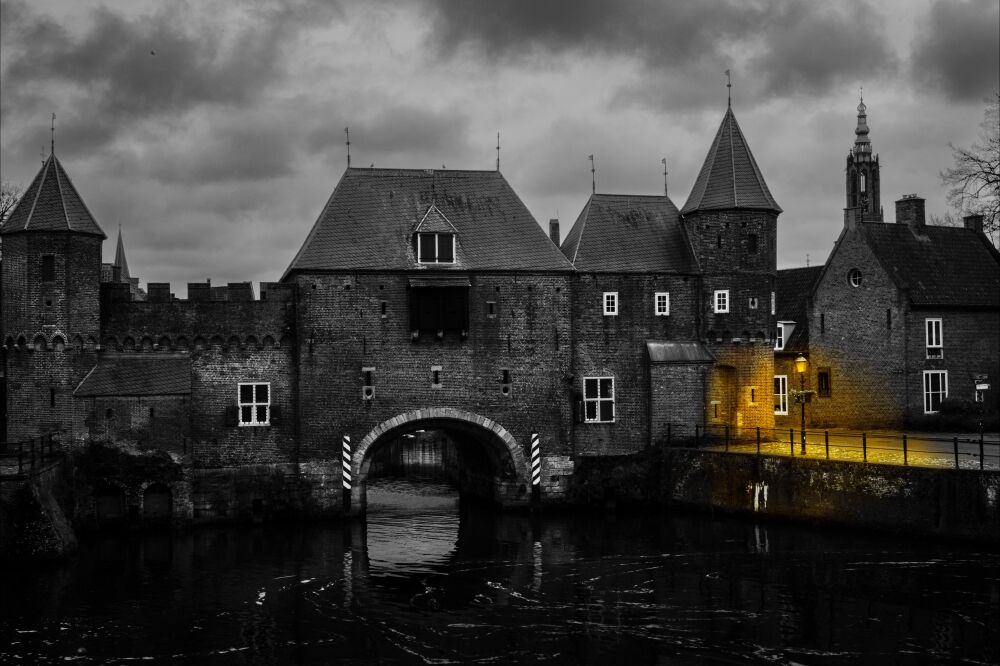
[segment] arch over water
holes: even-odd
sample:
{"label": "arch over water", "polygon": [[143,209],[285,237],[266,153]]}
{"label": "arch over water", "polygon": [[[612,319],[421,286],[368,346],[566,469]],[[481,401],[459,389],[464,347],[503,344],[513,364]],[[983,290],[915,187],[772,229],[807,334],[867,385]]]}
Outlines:
{"label": "arch over water", "polygon": [[[477,444],[476,448],[485,453],[493,472],[488,487],[462,488],[482,497],[487,498],[506,508],[527,505],[530,498],[528,491],[530,478],[528,462],[522,447],[510,432],[495,420],[464,410],[447,407],[435,407],[409,411],[382,422],[352,446],[351,470],[353,481],[351,496],[351,514],[365,511],[365,485],[373,454],[384,443],[392,441],[407,432],[419,428],[444,431],[463,435]],[[488,483],[483,479],[478,479],[480,484]]]}

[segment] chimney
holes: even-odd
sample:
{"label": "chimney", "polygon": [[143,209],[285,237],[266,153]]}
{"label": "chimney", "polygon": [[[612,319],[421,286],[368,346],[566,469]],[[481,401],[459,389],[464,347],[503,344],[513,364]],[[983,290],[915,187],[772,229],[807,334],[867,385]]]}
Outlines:
{"label": "chimney", "polygon": [[970,214],[963,217],[964,226],[966,229],[970,229],[978,233],[983,233],[984,216],[980,214]]}
{"label": "chimney", "polygon": [[906,224],[915,233],[922,233],[925,227],[925,200],[916,194],[909,194],[896,201],[896,224]]}
{"label": "chimney", "polygon": [[559,219],[550,219],[549,224],[549,235],[550,239],[558,248],[560,244]]}
{"label": "chimney", "polygon": [[863,209],[859,207],[844,208],[844,220],[845,228],[851,230],[855,229],[860,221],[862,220],[863,213]]}

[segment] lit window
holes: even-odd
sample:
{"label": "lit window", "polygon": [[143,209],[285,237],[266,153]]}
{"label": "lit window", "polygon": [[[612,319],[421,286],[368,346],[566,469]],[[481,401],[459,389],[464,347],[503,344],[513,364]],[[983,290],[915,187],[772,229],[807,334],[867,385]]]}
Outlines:
{"label": "lit window", "polygon": [[260,426],[269,425],[270,417],[270,392],[268,383],[239,383],[238,388],[239,426]]}
{"label": "lit window", "polygon": [[657,292],[654,297],[655,305],[655,316],[669,316],[669,292]]}
{"label": "lit window", "polygon": [[714,313],[729,313],[729,290],[716,290],[714,293]]}
{"label": "lit window", "polygon": [[849,282],[851,286],[856,288],[861,286],[862,282],[862,274],[859,269],[850,269],[848,276]]}
{"label": "lit window", "polygon": [[925,319],[926,341],[926,355],[928,359],[933,359],[943,358],[942,318],[929,318]]}
{"label": "lit window", "polygon": [[418,233],[418,263],[454,263],[455,259],[454,244],[454,234],[446,233]]}
{"label": "lit window", "polygon": [[584,377],[584,386],[585,422],[614,422],[615,416],[614,377]]}
{"label": "lit window", "polygon": [[618,314],[618,292],[603,292],[603,312],[605,316],[614,316]]}
{"label": "lit window", "polygon": [[923,372],[924,414],[930,414],[939,412],[942,400],[946,398],[948,393],[947,371],[941,370],[928,370]]}
{"label": "lit window", "polygon": [[788,390],[787,375],[776,375],[774,378],[774,413],[777,415],[788,415]]}
{"label": "lit window", "polygon": [[784,324],[780,323],[777,325],[775,337],[775,345],[774,349],[777,351],[780,351],[784,349],[785,339],[785,329]]}

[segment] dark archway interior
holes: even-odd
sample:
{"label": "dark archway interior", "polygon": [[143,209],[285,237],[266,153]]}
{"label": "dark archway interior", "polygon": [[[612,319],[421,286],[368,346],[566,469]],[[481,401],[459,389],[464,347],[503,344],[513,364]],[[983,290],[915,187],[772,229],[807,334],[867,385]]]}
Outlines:
{"label": "dark archway interior", "polygon": [[[437,477],[455,487],[463,498],[479,499],[494,504],[504,504],[504,497],[517,489],[517,476],[513,459],[505,443],[489,431],[474,424],[451,420],[428,419],[407,423],[382,435],[367,450],[357,483],[363,488],[369,478],[415,475]],[[361,495],[363,503],[366,494],[363,490]]]}

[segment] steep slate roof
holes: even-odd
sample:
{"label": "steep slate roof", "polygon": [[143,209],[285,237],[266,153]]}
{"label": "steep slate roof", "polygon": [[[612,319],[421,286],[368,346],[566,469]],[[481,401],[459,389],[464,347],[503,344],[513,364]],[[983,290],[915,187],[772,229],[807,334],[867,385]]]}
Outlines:
{"label": "steep slate roof", "polygon": [[[500,173],[495,171],[479,171],[348,168],[333,192],[301,248],[285,273],[286,277],[295,271],[328,270],[516,270],[569,271],[572,267],[550,240]],[[456,264],[436,265],[417,264],[412,235],[433,204],[456,231]],[[427,223],[444,224],[433,212]]]}
{"label": "steep slate roof", "polygon": [[191,374],[190,357],[182,355],[150,354],[106,354],[99,359],[98,363],[84,379],[73,393],[77,396],[131,396],[154,395],[182,395],[191,393]]}
{"label": "steep slate roof", "polygon": [[652,196],[601,194],[592,194],[562,244],[561,250],[578,270],[600,272],[697,272],[697,263],[679,217],[677,208],[666,195]]}
{"label": "steep slate roof", "polygon": [[0,234],[6,234],[28,231],[50,232],[55,231],[70,231],[106,237],[73,185],[58,159],[51,153],[2,228]]}
{"label": "steep slate roof", "polygon": [[908,290],[911,301],[916,306],[975,307],[1000,308],[1000,255],[983,234],[965,228],[937,226],[925,226],[917,237],[906,224],[892,223],[862,223],[858,228],[883,268],[899,288]]}
{"label": "steep slate roof", "polygon": [[776,292],[776,321],[795,321],[795,326],[790,337],[785,342],[783,351],[790,352],[807,351],[809,342],[807,312],[808,301],[825,266],[817,266],[780,270],[777,275]]}
{"label": "steep slate roof", "polygon": [[119,227],[118,233],[116,253],[113,265],[120,269],[120,277],[122,281],[129,281],[130,275],[124,248],[121,228]]}
{"label": "steep slate roof", "polygon": [[696,210],[728,209],[751,209],[770,210],[778,213],[783,212],[770,193],[768,188],[730,107],[726,113],[687,201],[680,212],[685,215]]}

